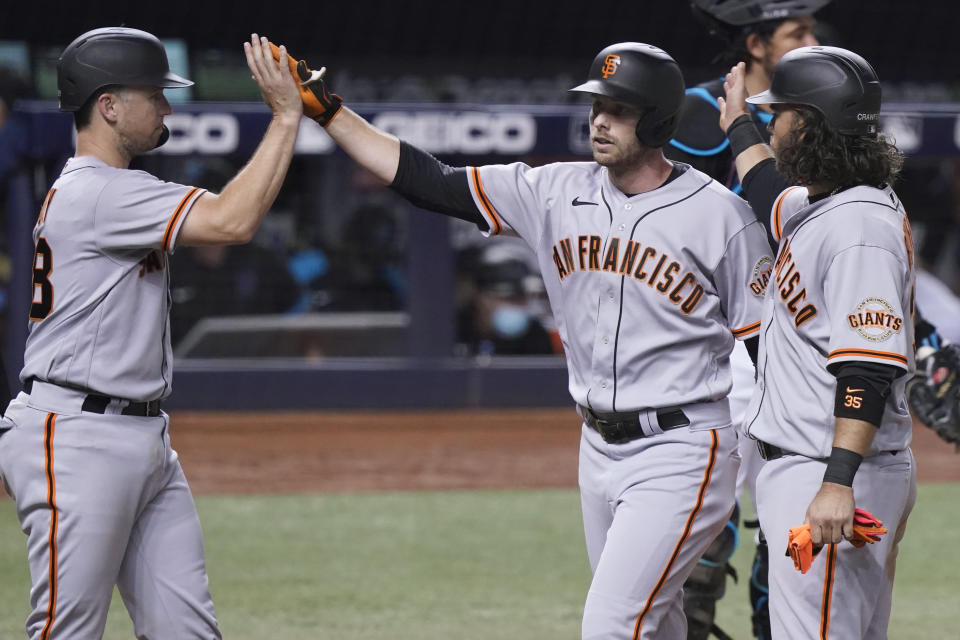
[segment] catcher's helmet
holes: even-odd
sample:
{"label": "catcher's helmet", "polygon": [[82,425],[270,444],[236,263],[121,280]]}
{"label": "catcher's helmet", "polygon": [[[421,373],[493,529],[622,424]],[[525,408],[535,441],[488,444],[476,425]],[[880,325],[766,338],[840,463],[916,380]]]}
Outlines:
{"label": "catcher's helmet", "polygon": [[699,11],[725,24],[738,27],[773,20],[784,20],[796,17],[812,15],[832,0],[692,0],[691,5],[695,14]]}
{"label": "catcher's helmet", "polygon": [[864,58],[846,49],[824,46],[807,46],[786,53],[774,68],[770,89],[750,97],[746,101],[755,104],[793,104],[810,106],[818,110],[833,129],[844,135],[875,135],[881,106],[881,87],[875,71]]}
{"label": "catcher's helmet", "polygon": [[169,88],[191,86],[194,82],[170,72],[165,50],[159,39],[147,32],[135,29],[119,27],[109,27],[88,31],[77,38],[64,50],[57,63],[58,92],[60,111],[77,112],[97,90],[108,85],[138,85]]}
{"label": "catcher's helmet", "polygon": [[643,108],[643,113],[637,125],[636,135],[643,144],[652,147],[661,147],[672,138],[679,123],[679,116],[684,97],[685,87],[681,71],[675,60],[663,50],[649,44],[626,42],[609,46],[599,52],[593,61],[588,76],[588,81],[573,88],[569,91],[602,95]]}

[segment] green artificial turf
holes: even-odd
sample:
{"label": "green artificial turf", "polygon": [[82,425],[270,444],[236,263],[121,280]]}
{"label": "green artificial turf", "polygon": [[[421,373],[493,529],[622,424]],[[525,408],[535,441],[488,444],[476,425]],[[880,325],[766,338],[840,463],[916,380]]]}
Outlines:
{"label": "green artificial turf", "polygon": [[[576,640],[589,575],[575,490],[517,490],[284,496],[200,496],[197,501],[205,533],[212,590],[225,639],[236,640],[275,638],[357,640],[389,637],[395,640],[468,639]],[[960,485],[924,485],[900,555],[890,638],[956,638],[956,582]],[[23,638],[23,622],[28,610],[28,583],[24,541],[11,501],[0,499],[0,640]],[[742,577],[739,586],[729,583],[727,597],[719,604],[718,623],[737,640],[750,639],[746,590],[753,545],[750,531],[742,531],[741,545],[733,559]],[[132,627],[119,599],[115,598],[104,637],[108,640],[132,639]]]}

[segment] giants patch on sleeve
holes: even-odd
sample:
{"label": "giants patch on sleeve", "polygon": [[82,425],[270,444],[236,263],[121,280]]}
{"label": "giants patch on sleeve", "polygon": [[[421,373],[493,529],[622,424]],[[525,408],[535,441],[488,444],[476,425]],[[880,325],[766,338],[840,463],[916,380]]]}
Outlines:
{"label": "giants patch on sleeve", "polygon": [[855,331],[862,337],[873,342],[881,342],[900,332],[903,324],[903,317],[896,314],[893,308],[886,300],[876,297],[870,297],[861,301],[852,313],[847,316],[848,323],[851,329]]}
{"label": "giants patch on sleeve", "polygon": [[767,284],[772,273],[773,265],[772,257],[764,256],[758,260],[753,269],[753,278],[749,285],[751,292],[756,296],[761,298],[765,295]]}

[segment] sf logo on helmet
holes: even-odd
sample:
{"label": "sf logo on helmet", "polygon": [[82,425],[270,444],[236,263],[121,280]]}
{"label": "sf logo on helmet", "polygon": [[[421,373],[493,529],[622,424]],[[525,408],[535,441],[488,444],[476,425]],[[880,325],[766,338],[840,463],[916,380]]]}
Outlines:
{"label": "sf logo on helmet", "polygon": [[606,55],[602,69],[602,74],[604,79],[608,78],[609,76],[614,75],[617,71],[621,61],[620,56],[615,54]]}

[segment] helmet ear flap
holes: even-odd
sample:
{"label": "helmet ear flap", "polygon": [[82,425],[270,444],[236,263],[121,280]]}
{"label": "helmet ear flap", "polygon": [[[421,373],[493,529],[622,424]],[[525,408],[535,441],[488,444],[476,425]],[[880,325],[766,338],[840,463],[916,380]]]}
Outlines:
{"label": "helmet ear flap", "polygon": [[639,141],[646,146],[655,148],[664,146],[673,137],[680,114],[679,110],[667,118],[657,119],[655,109],[645,109],[636,126],[636,135]]}

